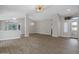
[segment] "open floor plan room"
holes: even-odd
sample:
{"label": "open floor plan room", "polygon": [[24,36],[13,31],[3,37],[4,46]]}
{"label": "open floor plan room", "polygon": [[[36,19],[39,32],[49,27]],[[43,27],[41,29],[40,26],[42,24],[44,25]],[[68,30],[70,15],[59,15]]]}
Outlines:
{"label": "open floor plan room", "polygon": [[0,5],[0,53],[3,54],[79,54],[79,5]]}

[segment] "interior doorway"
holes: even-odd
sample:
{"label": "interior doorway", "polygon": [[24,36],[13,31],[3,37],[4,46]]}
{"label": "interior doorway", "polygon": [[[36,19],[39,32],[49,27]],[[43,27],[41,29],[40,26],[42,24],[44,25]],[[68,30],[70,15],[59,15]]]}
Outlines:
{"label": "interior doorway", "polygon": [[79,28],[78,30],[79,20],[77,19],[73,19],[73,18],[69,20],[66,20],[64,23],[64,35],[65,37],[78,38],[78,32]]}
{"label": "interior doorway", "polygon": [[71,20],[70,25],[71,37],[74,38],[78,38],[78,20]]}

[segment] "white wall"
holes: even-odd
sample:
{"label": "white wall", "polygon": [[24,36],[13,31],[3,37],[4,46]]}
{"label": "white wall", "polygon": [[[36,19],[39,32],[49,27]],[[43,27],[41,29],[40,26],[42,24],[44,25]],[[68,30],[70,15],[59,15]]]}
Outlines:
{"label": "white wall", "polygon": [[0,40],[8,40],[11,39],[9,40],[13,39],[20,38],[20,31],[18,30],[10,30],[6,31],[2,30],[4,31],[0,31]]}
{"label": "white wall", "polygon": [[[29,33],[36,33],[37,29],[36,30],[37,24],[37,22],[33,20],[30,19],[30,24],[29,22],[30,26],[29,29]],[[34,24],[34,25],[33,26],[33,24]]]}
{"label": "white wall", "polygon": [[29,32],[30,27],[29,29],[30,25],[29,27],[30,23],[28,16],[29,15],[26,15],[24,21],[24,36],[26,37],[30,36],[29,35],[30,30]]}
{"label": "white wall", "polygon": [[51,35],[51,20],[49,19],[47,20],[42,20],[37,22],[37,33],[44,34]]}
{"label": "white wall", "polygon": [[60,28],[61,30],[60,25],[60,16],[58,15],[53,15],[52,18],[52,32],[53,32],[52,36],[56,37],[60,36]]}
{"label": "white wall", "polygon": [[0,30],[4,30],[5,28],[5,23],[4,22],[0,22]]}
{"label": "white wall", "polygon": [[[60,29],[61,31],[60,24],[61,24],[60,21],[61,23],[60,18],[58,15],[53,15],[51,19],[43,20],[41,20],[36,22],[36,26],[32,27],[31,26],[31,31],[36,33],[44,34],[51,35],[51,28],[52,30],[52,36],[59,37],[57,36],[61,36],[61,34]],[[36,31],[34,31],[34,30],[35,30]]]}

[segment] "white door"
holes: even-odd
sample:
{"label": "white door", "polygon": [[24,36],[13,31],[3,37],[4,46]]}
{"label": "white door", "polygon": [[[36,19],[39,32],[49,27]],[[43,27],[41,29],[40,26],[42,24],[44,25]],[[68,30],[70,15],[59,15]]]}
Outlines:
{"label": "white door", "polygon": [[78,38],[78,20],[72,20],[71,23],[71,30],[70,28],[71,33],[71,37],[76,38]]}

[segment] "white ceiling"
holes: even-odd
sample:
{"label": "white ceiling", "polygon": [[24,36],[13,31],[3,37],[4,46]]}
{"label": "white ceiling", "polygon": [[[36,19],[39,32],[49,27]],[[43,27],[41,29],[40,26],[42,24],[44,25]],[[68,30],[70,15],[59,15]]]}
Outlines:
{"label": "white ceiling", "polygon": [[[37,11],[36,13],[35,6],[36,5],[0,5],[0,19],[2,20],[3,19],[16,18],[21,18],[25,16],[26,15],[30,16],[28,17],[35,20],[39,20],[48,19],[52,17],[53,15],[58,14],[62,16],[70,16],[79,14],[79,6],[77,5],[45,5],[44,7],[44,11],[39,13]],[[68,12],[67,9],[70,9]]]}

